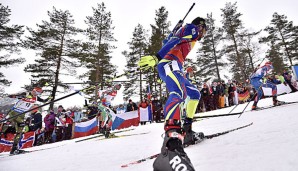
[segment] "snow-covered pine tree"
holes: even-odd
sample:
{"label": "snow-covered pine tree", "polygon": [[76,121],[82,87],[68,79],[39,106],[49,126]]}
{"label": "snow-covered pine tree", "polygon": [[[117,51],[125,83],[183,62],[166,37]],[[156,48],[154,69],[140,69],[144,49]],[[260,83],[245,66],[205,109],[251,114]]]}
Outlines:
{"label": "snow-covered pine tree", "polygon": [[267,52],[268,55],[267,55],[270,61],[271,61],[274,68],[274,72],[277,73],[283,73],[284,69],[286,68],[286,64],[284,62],[283,57],[282,59],[283,54],[281,53],[281,49],[280,45],[277,44],[273,41],[270,42],[270,47]]}
{"label": "snow-covered pine tree", "polygon": [[240,44],[239,40],[240,34],[244,27],[243,26],[242,20],[239,18],[243,15],[241,13],[237,12],[237,2],[233,3],[233,4],[230,2],[226,3],[224,8],[221,9],[222,13],[221,15],[223,18],[221,22],[222,22],[225,36],[223,37],[225,40],[224,52],[226,56],[227,56],[230,63],[231,71],[233,74],[234,79],[243,81],[247,79],[250,73],[246,73],[244,67],[245,69],[246,64],[243,62],[246,60],[243,60],[244,56],[240,51]]}
{"label": "snow-covered pine tree", "polygon": [[[104,89],[104,86],[108,84],[106,80],[111,80],[116,71],[116,67],[111,62],[112,55],[110,55],[113,49],[117,48],[111,44],[116,41],[117,41],[114,37],[114,28],[111,16],[111,12],[108,12],[104,3],[102,2],[101,4],[97,4],[97,8],[92,8],[93,12],[93,16],[87,16],[85,22],[88,26],[84,33],[86,34],[88,41],[84,45],[84,54],[81,60],[85,66],[89,70],[80,77],[86,77],[92,82],[97,83],[95,89],[91,89],[94,93],[94,100],[96,101],[98,98],[98,92],[99,88]],[[100,83],[100,88],[97,84]]]}
{"label": "snow-covered pine tree", "polygon": [[[154,24],[150,24],[152,32],[149,41],[148,54],[155,54],[160,50],[162,46],[162,42],[170,32],[169,28],[170,24],[168,20],[168,12],[164,6],[163,6],[156,10],[155,13],[156,17],[155,18],[155,22]],[[150,75],[149,80],[150,87],[154,87],[150,90],[153,90],[153,94],[159,94],[161,100],[162,94],[162,82],[157,81],[159,78],[158,73],[156,68],[154,68],[154,72],[150,71]]]}
{"label": "snow-covered pine tree", "polygon": [[[51,95],[54,100],[58,91],[58,87],[62,87],[66,88],[68,86],[61,83],[61,75],[76,75],[76,67],[80,66],[77,59],[78,55],[79,45],[79,40],[75,40],[74,36],[81,31],[74,26],[74,21],[73,17],[68,10],[65,11],[61,10],[57,10],[54,6],[52,12],[48,11],[49,21],[42,20],[42,24],[37,24],[37,29],[35,30],[28,28],[30,35],[26,37],[26,39],[24,42],[26,48],[36,50],[37,52],[38,59],[35,59],[35,63],[27,65],[24,70],[27,72],[31,73],[32,81],[32,86],[36,85],[39,86],[44,86],[47,81],[49,87],[51,87]],[[50,104],[50,108],[53,108],[54,104]]]}
{"label": "snow-covered pine tree", "polygon": [[261,38],[260,41],[265,43],[269,43],[269,47],[272,41],[277,45],[281,47],[284,54],[283,56],[284,60],[289,61],[289,65],[293,65],[293,60],[295,57],[294,55],[298,48],[292,45],[293,40],[297,39],[297,35],[295,38],[295,28],[293,25],[293,22],[287,20],[287,16],[283,15],[280,15],[276,12],[275,12],[271,21],[270,25],[268,26],[264,29],[268,34],[268,36],[264,37]]}
{"label": "snow-covered pine tree", "polygon": [[[10,21],[9,16],[10,18],[11,12],[11,11],[8,6],[3,6],[0,2],[0,53],[1,51],[0,58],[0,68],[5,67],[13,66],[14,64],[18,64],[22,63],[26,60],[25,59],[20,57],[16,58],[11,58],[11,53],[16,53],[20,51],[19,46],[20,48],[21,35],[23,34],[24,30],[23,31],[23,26],[17,25],[8,25]],[[7,79],[6,79],[4,75],[1,71],[0,74],[0,85],[9,86],[11,82]]]}
{"label": "snow-covered pine tree", "polygon": [[[133,32],[132,37],[130,42],[128,42],[129,47],[129,51],[123,51],[122,53],[126,58],[127,63],[126,67],[126,71],[130,71],[135,70],[138,68],[137,62],[139,61],[142,56],[144,56],[146,51],[148,47],[147,34],[147,32],[140,23],[135,28]],[[143,74],[141,70],[128,75],[127,74],[127,79],[130,81],[124,83],[124,90],[123,95],[124,93],[124,98],[128,99],[134,95],[139,95],[141,100],[143,96],[142,88]]]}
{"label": "snow-covered pine tree", "polygon": [[212,16],[212,13],[208,14],[207,13],[207,17],[206,24],[207,22],[209,28],[205,36],[202,41],[202,45],[198,48],[196,62],[198,69],[197,73],[196,71],[196,76],[205,82],[213,78],[216,78],[221,81],[220,70],[225,64],[223,60],[221,60],[223,55],[222,51],[218,46],[220,43],[222,38],[223,30],[215,25],[215,20]]}

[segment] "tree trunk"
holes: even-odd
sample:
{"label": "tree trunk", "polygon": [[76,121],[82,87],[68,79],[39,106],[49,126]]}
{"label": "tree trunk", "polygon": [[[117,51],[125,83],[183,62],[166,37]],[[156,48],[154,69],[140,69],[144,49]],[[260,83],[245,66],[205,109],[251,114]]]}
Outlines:
{"label": "tree trunk", "polygon": [[[66,29],[65,31],[64,29],[64,32],[62,36],[59,50],[59,53],[57,57],[58,57],[57,64],[56,72],[55,73],[55,77],[53,89],[52,93],[51,97],[52,95],[52,100],[55,100],[55,96],[57,91],[59,79],[59,77],[61,65],[62,56],[64,43],[64,37]],[[51,103],[50,105],[50,109],[53,109],[54,105],[54,103]]]}
{"label": "tree trunk", "polygon": [[217,59],[216,50],[215,49],[214,42],[214,38],[212,33],[212,44],[213,52],[215,63],[216,70],[217,76],[219,81],[221,81],[219,70]]}
{"label": "tree trunk", "polygon": [[239,67],[241,72],[245,78],[244,77],[244,81],[246,77],[245,75],[246,75],[244,71],[242,66],[241,65],[240,59],[241,61],[240,56],[240,55],[238,51],[238,47],[235,36],[236,35],[232,34],[232,37],[234,44],[236,54],[237,58],[236,56],[237,60],[236,58],[237,62],[237,64],[241,66],[236,66]]}

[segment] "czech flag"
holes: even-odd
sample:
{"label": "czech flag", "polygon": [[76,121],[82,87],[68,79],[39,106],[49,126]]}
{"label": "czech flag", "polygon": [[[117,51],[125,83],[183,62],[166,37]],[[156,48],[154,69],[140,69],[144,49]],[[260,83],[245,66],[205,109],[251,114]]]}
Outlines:
{"label": "czech flag", "polygon": [[119,114],[115,114],[111,109],[107,108],[112,116],[112,130],[119,129],[127,128],[133,126],[138,126],[139,124],[139,120],[138,111],[133,111]]}

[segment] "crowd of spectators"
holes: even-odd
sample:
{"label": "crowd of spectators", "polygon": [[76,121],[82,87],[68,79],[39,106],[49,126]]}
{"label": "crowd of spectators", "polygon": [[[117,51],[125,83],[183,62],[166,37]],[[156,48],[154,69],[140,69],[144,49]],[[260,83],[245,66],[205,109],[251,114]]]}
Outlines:
{"label": "crowd of spectators", "polygon": [[[73,125],[76,122],[86,121],[100,116],[101,112],[98,107],[98,103],[87,104],[85,100],[84,110],[78,109],[70,109],[66,110],[60,105],[56,111],[52,110],[47,113],[43,119],[41,113],[37,111],[31,112],[31,116],[25,122],[28,127],[29,131],[34,131],[38,132],[35,143],[37,145],[71,139],[72,135]],[[244,82],[239,82],[235,80],[228,80],[227,82],[223,81],[215,81],[211,84],[205,83],[196,85],[201,93],[201,98],[196,112],[198,113],[215,110],[235,105],[249,101],[253,99],[255,94],[255,90],[251,86],[248,81]],[[163,109],[164,103],[154,95],[152,99],[143,98],[141,102],[137,103],[133,102],[130,98],[127,104],[121,104],[117,106],[109,106],[110,109],[114,111],[115,114],[119,114],[138,110],[140,108],[146,108],[150,106],[152,111],[153,117],[151,122],[155,121],[157,123],[162,122],[163,116]],[[292,80],[292,75],[285,71],[281,74],[270,74],[262,81],[267,82],[271,82],[275,84],[282,84],[287,85],[291,88],[292,92],[297,92],[297,82]],[[13,127],[9,130],[13,132]],[[146,123],[141,123],[141,125],[146,124]]]}

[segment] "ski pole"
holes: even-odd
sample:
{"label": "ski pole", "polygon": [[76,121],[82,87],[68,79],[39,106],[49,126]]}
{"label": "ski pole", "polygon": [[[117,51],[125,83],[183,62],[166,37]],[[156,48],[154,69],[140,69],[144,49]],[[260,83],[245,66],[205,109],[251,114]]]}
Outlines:
{"label": "ski pole", "polygon": [[195,4],[194,2],[184,17],[182,21],[184,21],[187,16],[189,13],[193,8]]}
{"label": "ski pole", "polygon": [[183,23],[185,19],[193,8],[195,4],[194,2],[182,20],[179,20],[178,22],[172,31],[172,34],[174,34],[180,27]]}
{"label": "ski pole", "polygon": [[[239,119],[244,112],[246,108],[247,108],[251,101],[249,101],[246,105],[244,109],[243,109],[241,113],[240,111],[240,115],[238,117]],[[263,82],[260,86],[255,92],[252,97],[256,97],[255,96],[262,86],[263,84]]]}

